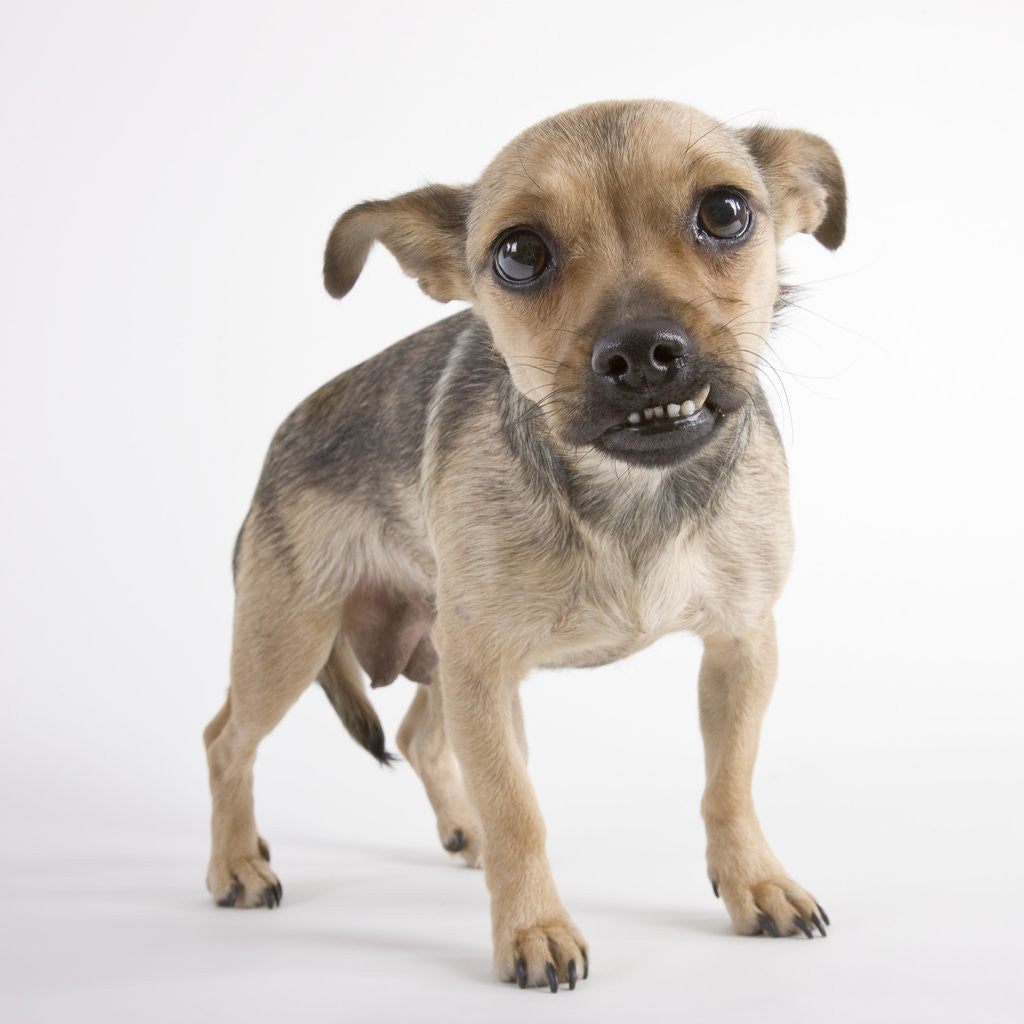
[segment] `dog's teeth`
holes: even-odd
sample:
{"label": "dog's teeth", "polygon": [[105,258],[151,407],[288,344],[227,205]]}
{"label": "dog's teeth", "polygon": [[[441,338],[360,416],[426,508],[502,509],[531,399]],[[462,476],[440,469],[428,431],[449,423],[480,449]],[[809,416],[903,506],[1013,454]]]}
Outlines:
{"label": "dog's teeth", "polygon": [[640,423],[642,418],[640,412],[633,412],[628,415],[628,422],[632,424],[636,424]]}
{"label": "dog's teeth", "polygon": [[710,392],[710,384],[705,384],[693,401],[696,409],[702,408]]}
{"label": "dog's teeth", "polygon": [[646,408],[643,412],[644,419],[649,420],[653,419],[655,414],[653,408]]}
{"label": "dog's teeth", "polygon": [[663,418],[665,414],[664,408],[660,406],[654,407],[653,412],[654,416],[659,418]]}
{"label": "dog's teeth", "polygon": [[670,403],[665,406],[667,414],[670,418],[676,418],[679,416],[681,407],[680,404]]}
{"label": "dog's teeth", "polygon": [[691,400],[688,400],[681,404],[681,413],[683,417],[688,417],[693,415],[697,409],[695,402]]}

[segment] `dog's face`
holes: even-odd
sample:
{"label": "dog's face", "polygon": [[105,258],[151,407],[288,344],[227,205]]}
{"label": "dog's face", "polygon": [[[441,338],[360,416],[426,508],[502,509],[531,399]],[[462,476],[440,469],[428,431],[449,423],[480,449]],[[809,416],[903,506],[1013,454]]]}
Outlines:
{"label": "dog's face", "polygon": [[843,177],[836,156],[824,141],[803,133],[762,128],[735,131],[687,107],[662,102],[624,102],[587,105],[546,120],[510,142],[471,188],[432,187],[382,203],[361,204],[339,219],[328,245],[324,274],[329,292],[341,296],[353,285],[373,239],[382,240],[434,298],[470,300],[486,322],[519,390],[539,406],[554,436],[566,446],[591,448],[635,464],[667,467],[709,442],[724,419],[739,410],[748,398],[779,294],[777,247],[793,231],[809,231],[831,249],[842,241],[845,213]]}

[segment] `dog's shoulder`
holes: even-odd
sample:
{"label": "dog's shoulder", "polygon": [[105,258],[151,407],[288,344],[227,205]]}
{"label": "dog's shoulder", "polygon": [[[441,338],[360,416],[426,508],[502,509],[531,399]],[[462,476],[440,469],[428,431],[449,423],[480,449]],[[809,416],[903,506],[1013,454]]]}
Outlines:
{"label": "dog's shoulder", "polygon": [[779,597],[792,560],[793,538],[789,501],[788,469],[782,440],[767,404],[762,400],[742,458],[736,462],[727,490],[694,539],[690,558],[702,582],[703,631],[733,633],[751,622],[760,620]]}

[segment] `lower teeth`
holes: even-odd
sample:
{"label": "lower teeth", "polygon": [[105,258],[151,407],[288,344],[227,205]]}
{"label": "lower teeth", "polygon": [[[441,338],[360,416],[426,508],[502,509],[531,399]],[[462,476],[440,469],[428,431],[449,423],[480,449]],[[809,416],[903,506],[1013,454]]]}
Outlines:
{"label": "lower teeth", "polygon": [[659,419],[671,421],[690,418],[700,411],[691,399],[679,406],[671,405],[654,409],[649,417],[646,409],[642,417],[640,413],[631,413],[627,420],[626,426],[639,425],[646,423],[652,423]]}

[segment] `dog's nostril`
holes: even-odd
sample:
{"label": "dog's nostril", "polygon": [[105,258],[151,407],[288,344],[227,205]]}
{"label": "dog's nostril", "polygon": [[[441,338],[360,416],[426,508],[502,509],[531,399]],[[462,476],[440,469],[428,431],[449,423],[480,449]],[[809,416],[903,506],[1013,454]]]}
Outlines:
{"label": "dog's nostril", "polygon": [[673,360],[678,357],[680,353],[676,347],[668,344],[658,344],[654,349],[652,353],[653,360],[656,365],[666,366]]}
{"label": "dog's nostril", "polygon": [[629,362],[622,355],[612,355],[609,359],[607,365],[607,374],[616,377],[623,375],[629,370]]}
{"label": "dog's nostril", "polygon": [[634,320],[606,331],[595,341],[591,356],[591,369],[605,386],[613,387],[616,391],[644,391],[662,383],[679,370],[679,361],[687,357],[687,338],[681,326],[664,317],[644,320]]}

